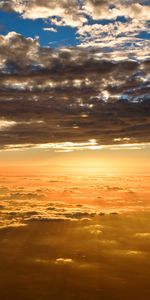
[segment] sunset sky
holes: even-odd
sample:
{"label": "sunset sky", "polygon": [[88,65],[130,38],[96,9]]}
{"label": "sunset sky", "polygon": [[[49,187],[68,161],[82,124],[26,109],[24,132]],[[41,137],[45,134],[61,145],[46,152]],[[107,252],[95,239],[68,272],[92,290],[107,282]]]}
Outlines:
{"label": "sunset sky", "polygon": [[149,117],[150,105],[149,97],[150,83],[149,79],[150,63],[149,49],[150,45],[150,10],[149,1],[142,1],[130,0],[122,1],[116,0],[112,2],[105,0],[57,0],[53,1],[31,0],[0,0],[0,150],[0,157],[2,169],[8,172],[16,168],[16,172],[24,166],[29,171],[40,167],[41,172],[56,171],[85,171],[92,170],[108,172],[148,172],[149,167],[148,160],[150,145],[150,121]]}
{"label": "sunset sky", "polygon": [[150,179],[150,0],[0,0],[0,299],[5,300],[150,300],[150,191],[149,187]]}

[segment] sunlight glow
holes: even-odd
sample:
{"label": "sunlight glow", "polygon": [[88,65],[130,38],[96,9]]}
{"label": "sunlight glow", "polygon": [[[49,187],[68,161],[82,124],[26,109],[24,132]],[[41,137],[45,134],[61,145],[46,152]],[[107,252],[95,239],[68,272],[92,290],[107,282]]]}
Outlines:
{"label": "sunlight glow", "polygon": [[[43,149],[48,151],[48,150],[52,149],[57,152],[69,152],[74,151],[93,150],[104,150],[102,149],[111,150],[138,150],[146,148],[150,146],[150,143],[128,143],[113,145],[99,145],[95,139],[90,140],[86,142],[76,143],[71,142],[57,143],[52,143],[32,144],[24,144],[8,145],[0,151],[10,151],[14,150],[14,151],[18,150],[35,149]],[[121,139],[117,139],[118,142]]]}

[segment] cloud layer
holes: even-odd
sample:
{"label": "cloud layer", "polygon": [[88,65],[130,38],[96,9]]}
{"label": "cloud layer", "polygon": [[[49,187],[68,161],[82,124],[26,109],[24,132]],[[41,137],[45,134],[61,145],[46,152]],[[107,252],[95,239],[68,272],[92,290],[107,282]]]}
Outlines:
{"label": "cloud layer", "polygon": [[41,47],[37,38],[25,37],[15,32],[10,32],[6,35],[0,35],[0,136],[0,149],[10,149],[18,147],[35,147],[39,145],[52,144],[57,146],[72,142],[80,147],[103,145],[134,144],[136,148],[138,143],[148,143],[150,134],[149,130],[150,126],[149,112],[150,78],[150,58],[149,54],[150,42],[148,36],[150,32],[149,20],[150,10],[149,1],[128,0],[124,1],[115,0],[112,5],[109,0],[85,0],[81,1],[73,0],[41,1],[33,0],[9,0],[0,2],[0,9],[9,12],[17,12],[21,18],[34,20],[40,18],[46,21],[43,31],[53,31],[53,34],[57,33],[57,29],[62,26],[70,26],[75,28],[78,46],[65,48],[55,49],[48,47]]}
{"label": "cloud layer", "polygon": [[[110,176],[90,175],[92,176],[85,175],[75,176],[67,175],[69,176],[37,177],[28,178],[20,177],[3,178],[0,187],[0,227],[18,227],[35,221],[40,222],[66,221],[81,222],[92,220],[99,216],[102,217],[109,214],[114,216],[121,212],[138,211],[142,211],[149,210],[150,205],[148,189],[149,183],[149,176],[135,177],[137,176],[125,176],[124,179],[120,176]],[[103,229],[100,225],[95,227],[87,226],[83,228],[93,235],[100,235]],[[142,182],[140,187],[138,182]]]}
{"label": "cloud layer", "polygon": [[6,0],[8,1],[1,0],[0,8],[9,11],[14,11],[22,14],[22,18],[28,18],[32,19],[53,17],[55,16],[60,18],[62,22],[66,25],[75,26],[82,24],[86,21],[87,16],[90,16],[94,19],[114,19],[120,16],[124,16],[128,18],[143,19],[149,19],[150,8],[149,7],[149,1],[139,0],[128,0],[124,1],[116,0],[111,5],[109,0],[78,0],[50,0],[46,1],[38,0]]}
{"label": "cloud layer", "polygon": [[45,48],[41,48],[36,39],[26,38],[14,32],[12,32],[5,36],[0,35],[0,105],[1,109],[0,114],[0,120],[1,148],[6,148],[10,145],[27,144],[60,143],[69,142],[80,143],[95,139],[100,144],[117,144],[127,138],[129,143],[145,143],[149,142],[149,104],[149,61],[147,55],[143,57],[135,53],[131,54],[126,52],[120,57],[116,55],[109,53],[104,54],[101,50],[94,47],[91,48],[75,47],[57,49]]}

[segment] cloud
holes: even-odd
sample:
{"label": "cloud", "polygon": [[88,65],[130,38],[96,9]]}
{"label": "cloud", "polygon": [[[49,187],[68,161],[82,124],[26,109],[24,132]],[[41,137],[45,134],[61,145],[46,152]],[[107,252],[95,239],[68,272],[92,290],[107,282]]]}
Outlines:
{"label": "cloud", "polygon": [[69,258],[57,258],[55,261],[56,264],[72,264],[73,263],[73,259]]}
{"label": "cloud", "polygon": [[9,191],[8,187],[2,186],[0,188],[0,195],[7,194]]}
{"label": "cloud", "polygon": [[[1,189],[0,199],[1,203],[0,222],[0,228],[9,227],[22,226],[29,224],[33,222],[53,222],[58,221],[65,222],[63,221],[78,222],[82,221],[85,222],[90,221],[100,215],[100,207],[91,205],[90,204],[88,199],[88,205],[84,204],[78,206],[77,201],[80,201],[79,195],[73,204],[60,201],[59,202],[50,200],[53,194],[52,191],[47,193],[47,188],[41,188],[39,193],[37,190],[37,186],[33,187],[32,185],[32,192],[30,187],[25,186],[21,191],[17,188],[10,188],[10,189],[3,187]],[[98,224],[92,225],[87,225],[87,222],[83,229],[89,232],[93,235],[97,235],[101,234],[102,226]],[[62,195],[63,187],[59,190],[61,196]],[[59,185],[59,180],[56,184],[56,190]],[[106,208],[106,213],[110,213]],[[67,199],[64,196],[64,201]],[[104,206],[102,211],[105,211]]]}
{"label": "cloud", "polygon": [[150,232],[138,232],[140,233],[136,233],[135,236],[139,238],[150,238]]}
{"label": "cloud", "polygon": [[125,0],[127,1],[114,0],[112,5],[109,0],[85,0],[81,1],[75,0],[48,0],[44,2],[41,0],[25,0],[10,0],[4,1],[2,0],[0,4],[0,8],[9,11],[13,11],[17,12],[21,14],[23,18],[35,19],[40,18],[48,18],[56,16],[60,18],[65,25],[76,26],[81,26],[86,19],[85,15],[91,16],[91,18],[96,19],[114,19],[120,16],[124,16],[128,18],[143,19],[149,19],[149,1],[139,0]]}
{"label": "cloud", "polygon": [[122,191],[124,189],[122,187],[114,186],[105,185],[107,186],[103,186],[103,190],[113,192],[113,191],[116,192]]}
{"label": "cloud", "polygon": [[9,188],[1,187],[0,202],[1,200],[0,224],[0,228],[9,227],[16,227],[31,223],[32,222],[42,222],[65,221],[81,221],[90,220],[95,217],[98,212],[97,208],[91,206],[83,205],[78,207],[76,204],[69,204],[64,202],[60,202],[54,201],[50,203],[49,194],[47,196],[47,189],[43,189],[39,192],[32,188],[32,193],[29,187],[25,187],[22,192],[17,190],[19,188]]}
{"label": "cloud", "polygon": [[0,114],[1,134],[0,145],[0,149],[30,148],[35,146],[48,147],[50,144],[59,149],[61,144],[75,148],[83,148],[95,149],[99,145],[108,145],[133,144],[136,148],[138,143],[149,143],[149,121],[149,61],[146,55],[140,49],[138,55],[134,53],[131,60],[130,52],[114,56],[114,53],[102,53],[101,50],[95,47],[91,48],[75,47],[57,49],[45,48],[41,48],[36,39],[29,38],[25,38],[19,34],[12,32],[5,36],[0,35],[0,105],[1,109]]}
{"label": "cloud", "polygon": [[96,24],[86,24],[81,27],[77,30],[78,37],[80,41],[80,45],[86,47],[90,47],[95,46],[103,48],[103,50],[112,52],[120,49],[120,50],[129,52],[130,51],[139,51],[139,48],[144,46],[144,51],[148,51],[149,43],[148,39],[145,40],[140,37],[140,33],[145,32],[150,33],[150,29],[148,25],[148,21],[144,20],[138,21],[140,20],[132,19],[131,20],[122,22],[120,21],[114,21],[104,25],[95,23]]}
{"label": "cloud", "polygon": [[[8,11],[14,11],[20,14],[20,17],[34,20],[40,18],[45,19],[49,24],[49,28],[43,29],[54,32],[58,29],[52,27],[51,25],[60,26],[68,26],[75,27],[81,39],[81,45],[85,46],[94,46],[92,45],[102,46],[106,49],[115,47],[116,49],[130,44],[138,47],[140,43],[144,42],[148,51],[149,44],[145,42],[142,38],[140,39],[133,38],[135,35],[145,31],[149,33],[149,22],[150,8],[148,1],[125,0],[127,1],[115,0],[112,5],[108,0],[55,0],[46,0],[48,1],[36,0],[27,1],[19,0],[0,1],[0,9]],[[106,25],[98,24],[95,22],[108,19],[110,23]],[[124,17],[125,22],[121,21],[119,23],[117,17]],[[91,18],[95,24],[91,24],[88,20]],[[131,36],[133,40],[130,40]]]}
{"label": "cloud", "polygon": [[118,241],[114,240],[108,240],[110,239],[106,240],[101,239],[100,241],[101,245],[101,246],[108,247],[113,247],[118,245],[119,244]]}
{"label": "cloud", "polygon": [[93,225],[88,225],[83,227],[83,229],[88,231],[91,235],[98,236],[102,234],[103,233],[102,228],[103,230],[103,226],[99,224],[91,224]]}
{"label": "cloud", "polygon": [[[76,0],[48,0],[45,2],[37,0],[26,1],[20,0],[8,0],[0,2],[0,9],[8,11],[14,11],[20,14],[20,17],[34,20],[40,18],[45,19],[49,27],[42,29],[56,32],[58,28],[53,28],[52,25],[56,27],[63,26],[68,26],[75,27],[78,37],[80,41],[80,45],[88,47],[95,46],[101,47],[105,50],[119,49],[123,52],[129,48],[133,51],[140,49],[149,52],[149,42],[143,38],[137,36],[142,32],[146,32],[149,33],[149,21],[150,9],[149,2],[145,1],[126,0],[126,1],[115,0],[112,5],[109,0],[82,0],[84,1]],[[101,20],[108,19],[109,21],[107,25],[99,24],[98,25],[97,20],[101,21]],[[125,21],[118,21],[118,17],[124,17]],[[89,18],[93,19],[94,24],[90,25]]]}
{"label": "cloud", "polygon": [[[21,177],[13,178],[10,182],[10,177],[5,181],[5,185],[0,186],[0,202],[1,206],[0,213],[0,227],[17,226],[26,224],[43,223],[53,223],[58,222],[62,223],[67,222],[73,227],[75,222],[80,227],[82,222],[83,233],[91,235],[94,237],[103,235],[105,229],[105,220],[103,224],[103,218],[109,219],[114,222],[123,217],[123,212],[136,211],[146,211],[149,207],[149,202],[146,200],[149,183],[149,176],[142,176],[142,180],[139,187],[139,179],[134,176],[125,176],[123,180],[120,175],[116,177],[112,176],[92,175],[88,176],[84,174],[78,177],[70,175],[67,176],[51,176],[48,181],[48,177],[42,176],[42,182],[40,177],[27,178],[26,181]],[[112,184],[119,185],[122,192],[118,197],[111,195],[106,197],[107,191],[105,188],[108,181],[111,189]],[[137,229],[134,234],[133,232],[135,238],[149,238],[149,233],[142,228]],[[135,194],[129,196],[126,191],[133,187],[136,191],[136,197]],[[64,194],[64,183],[66,189],[70,190],[70,194]],[[87,183],[90,193],[90,198],[85,186]],[[42,185],[37,188],[38,179],[39,178]],[[108,236],[103,236],[103,240],[107,240]],[[80,193],[79,195],[77,187],[79,188]],[[75,197],[73,199],[71,191]],[[141,198],[141,194],[143,199],[140,203]],[[115,195],[116,189],[115,188],[114,193]],[[97,197],[101,195],[100,199]],[[76,191],[76,195],[73,193]]]}
{"label": "cloud", "polygon": [[84,8],[87,14],[91,16],[94,19],[115,19],[119,16],[125,16],[126,18],[145,19],[149,19],[149,15],[150,9],[148,5],[148,2],[143,1],[129,0],[126,1],[114,0],[112,5],[109,0],[102,0],[104,1],[98,0],[87,0],[85,1],[84,2]]}
{"label": "cloud", "polygon": [[48,27],[43,29],[44,31],[57,32],[57,29],[56,29],[52,27]]}
{"label": "cloud", "polygon": [[62,25],[77,26],[82,25],[85,20],[86,20],[83,14],[80,9],[79,2],[75,0],[48,0],[44,2],[41,0],[21,1],[11,0],[6,1],[1,1],[0,8],[4,9],[8,11],[12,11],[19,12],[22,16],[23,18],[32,19],[44,18],[59,17]]}
{"label": "cloud", "polygon": [[132,250],[126,250],[124,253],[124,254],[129,255],[142,255],[142,251]]}

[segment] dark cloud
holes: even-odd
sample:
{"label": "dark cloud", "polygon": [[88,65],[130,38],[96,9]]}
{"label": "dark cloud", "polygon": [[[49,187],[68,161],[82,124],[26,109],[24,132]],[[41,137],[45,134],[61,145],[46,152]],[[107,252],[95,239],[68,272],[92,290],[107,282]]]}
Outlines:
{"label": "dark cloud", "polygon": [[15,33],[11,33],[6,36],[1,36],[0,55],[1,68],[0,79],[0,119],[1,137],[0,144],[2,149],[9,145],[24,144],[58,143],[67,141],[76,142],[85,142],[91,139],[95,139],[101,144],[114,144],[114,138],[120,138],[121,143],[123,138],[128,138],[130,143],[140,143],[149,141],[149,108],[150,104],[149,97],[149,83],[148,79],[149,71],[149,61],[145,60],[138,60],[138,57],[131,61],[128,57],[121,60],[114,59],[108,54],[102,56],[100,52],[95,48],[91,49],[75,48],[60,49],[40,48],[37,41],[30,38],[27,39]]}

